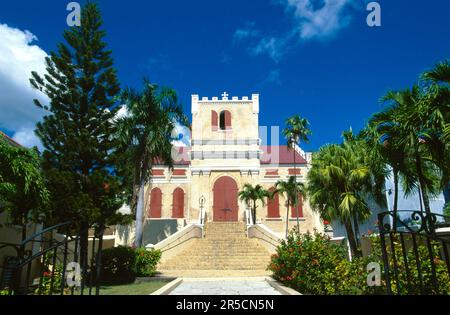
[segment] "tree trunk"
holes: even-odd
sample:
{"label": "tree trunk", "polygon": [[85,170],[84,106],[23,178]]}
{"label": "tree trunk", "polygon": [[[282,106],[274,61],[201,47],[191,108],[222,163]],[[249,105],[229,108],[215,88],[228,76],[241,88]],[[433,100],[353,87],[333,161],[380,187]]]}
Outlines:
{"label": "tree trunk", "polygon": [[353,222],[355,233],[355,238],[356,244],[359,248],[360,244],[360,242],[359,237],[360,239],[359,225],[358,221],[357,216],[356,214],[353,214]]}
{"label": "tree trunk", "polygon": [[142,179],[139,186],[139,190],[137,206],[136,213],[136,227],[135,246],[138,248],[142,246],[143,230],[143,226],[144,204],[144,193],[145,183],[143,179]]}
{"label": "tree trunk", "polygon": [[399,174],[398,170],[393,169],[394,181],[394,194],[393,213],[393,226],[394,230],[396,229],[397,225],[398,205],[398,195],[399,191],[398,187],[399,183]]}
{"label": "tree trunk", "polygon": [[[296,157],[295,142],[294,145],[294,157],[293,155],[294,163],[294,173],[295,193],[297,193],[297,182],[296,165]],[[296,209],[296,215],[297,229],[297,233],[299,233],[299,216],[298,209],[298,205],[299,204],[295,205]],[[297,197],[298,199],[298,196]]]}
{"label": "tree trunk", "polygon": [[[426,215],[428,220],[428,224],[431,232],[434,233],[434,223],[432,222],[430,205],[429,204],[429,200],[426,186],[423,174],[422,165],[419,153],[417,147],[416,149],[415,155],[416,169],[417,173],[421,190],[422,197],[424,205]],[[420,193],[419,196],[420,198]]]}
{"label": "tree trunk", "polygon": [[289,211],[290,205],[289,198],[287,202],[287,207],[286,222],[286,239],[287,239],[289,232]]}
{"label": "tree trunk", "polygon": [[344,225],[346,229],[348,240],[348,241],[352,255],[353,256],[359,256],[358,248],[355,239],[355,235],[349,218],[345,218],[344,221]]}
{"label": "tree trunk", "polygon": [[28,224],[24,223],[22,225],[22,242],[26,240],[27,236],[27,225]]}
{"label": "tree trunk", "polygon": [[253,219],[253,223],[255,226],[256,222],[256,202],[254,199],[253,204],[252,215]]}

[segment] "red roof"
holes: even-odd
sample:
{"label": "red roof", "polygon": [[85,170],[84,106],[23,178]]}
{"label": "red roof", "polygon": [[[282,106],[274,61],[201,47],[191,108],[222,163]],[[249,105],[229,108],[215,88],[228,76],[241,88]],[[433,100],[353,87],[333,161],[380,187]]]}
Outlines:
{"label": "red roof", "polygon": [[[260,159],[262,164],[294,164],[294,150],[290,150],[285,146],[260,146],[260,150],[263,151]],[[303,157],[295,150],[295,164],[307,164],[307,162],[304,157]]]}
{"label": "red roof", "polygon": [[[259,146],[262,153],[260,158],[261,164],[287,165],[294,164],[294,150],[288,150],[286,146]],[[174,165],[179,166],[186,166],[190,165],[191,157],[190,150],[191,152],[191,147],[174,147],[172,157],[174,161]],[[295,160],[296,164],[305,164],[308,162],[297,152],[295,152]],[[162,166],[165,164],[159,159],[155,159],[154,165]]]}
{"label": "red roof", "polygon": [[8,144],[9,144],[16,147],[22,147],[21,145],[11,138],[1,131],[0,132],[0,141],[2,137]]}

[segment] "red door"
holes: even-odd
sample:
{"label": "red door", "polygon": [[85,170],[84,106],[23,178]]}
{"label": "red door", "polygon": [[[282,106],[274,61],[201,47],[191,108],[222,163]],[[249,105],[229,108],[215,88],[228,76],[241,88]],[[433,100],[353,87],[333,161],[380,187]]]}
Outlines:
{"label": "red door", "polygon": [[[268,208],[268,213],[267,217],[270,218],[278,218],[280,217],[279,206],[279,197],[278,193],[275,193],[273,199],[269,199],[268,202],[267,206]],[[269,192],[273,193],[275,190],[275,188],[271,187],[273,188],[269,189]]]}
{"label": "red door", "polygon": [[236,182],[232,178],[225,176],[217,180],[214,186],[213,191],[214,195],[213,206],[213,221],[238,221],[238,188]]}
{"label": "red door", "polygon": [[185,196],[183,189],[179,188],[176,188],[173,194],[172,218],[184,218],[184,194]]}
{"label": "red door", "polygon": [[298,198],[298,203],[297,207],[292,206],[291,209],[291,216],[292,218],[296,218],[298,212],[298,217],[301,218],[303,217],[303,198],[301,193],[299,193]]}
{"label": "red door", "polygon": [[150,203],[150,207],[148,213],[148,217],[151,218],[161,218],[162,198],[162,193],[160,189],[159,188],[155,188],[151,190]]}

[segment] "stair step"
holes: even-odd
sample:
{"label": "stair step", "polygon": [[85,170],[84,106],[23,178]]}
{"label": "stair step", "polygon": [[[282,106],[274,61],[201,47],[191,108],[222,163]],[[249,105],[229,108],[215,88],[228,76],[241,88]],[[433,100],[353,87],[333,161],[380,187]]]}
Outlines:
{"label": "stair step", "polygon": [[205,238],[194,240],[189,246],[182,250],[179,254],[160,264],[158,269],[163,270],[261,270],[265,270],[270,262],[270,253],[256,240],[248,239],[246,235],[246,225],[242,222],[209,222],[205,224]]}

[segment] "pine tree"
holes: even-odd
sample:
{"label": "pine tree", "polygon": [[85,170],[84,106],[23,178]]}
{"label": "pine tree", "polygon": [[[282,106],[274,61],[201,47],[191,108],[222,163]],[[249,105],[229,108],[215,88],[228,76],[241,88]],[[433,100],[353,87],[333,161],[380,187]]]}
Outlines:
{"label": "pine tree", "polygon": [[46,75],[40,75],[33,71],[30,81],[33,87],[46,94],[50,100],[50,104],[41,104],[38,100],[34,101],[37,106],[48,111],[42,122],[38,123],[36,132],[45,147],[43,165],[51,194],[51,205],[54,223],[58,223],[73,220],[79,223],[80,233],[80,257],[82,265],[87,263],[88,229],[95,228],[98,233],[107,225],[117,223],[122,217],[116,213],[121,204],[119,178],[114,175],[114,169],[110,157],[114,149],[113,130],[112,121],[117,111],[116,97],[121,90],[113,64],[112,52],[106,49],[106,44],[103,40],[105,33],[102,29],[102,20],[99,8],[94,3],[87,3],[82,9],[81,26],[65,30],[63,34],[65,42],[58,45],[56,52],[51,52],[50,57],[46,58]]}

